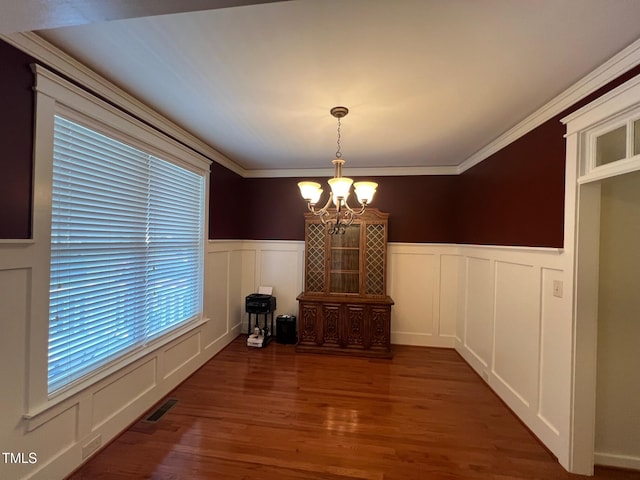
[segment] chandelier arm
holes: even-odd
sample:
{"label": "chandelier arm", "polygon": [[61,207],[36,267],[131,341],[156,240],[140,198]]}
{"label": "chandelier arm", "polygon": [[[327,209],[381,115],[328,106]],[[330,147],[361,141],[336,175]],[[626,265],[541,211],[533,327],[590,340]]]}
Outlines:
{"label": "chandelier arm", "polygon": [[344,204],[347,210],[353,215],[359,216],[363,214],[366,210],[367,204],[366,202],[361,204],[360,208],[357,210],[352,209],[345,200]]}
{"label": "chandelier arm", "polygon": [[322,210],[315,214],[318,215],[322,223],[322,224],[326,225],[329,218],[329,214],[326,210]]}
{"label": "chandelier arm", "polygon": [[343,204],[346,210],[345,215],[349,214],[347,213],[349,212],[353,212],[353,210],[348,204],[346,198],[343,202]]}
{"label": "chandelier arm", "polygon": [[310,212],[317,216],[327,215],[327,210],[323,208],[321,209],[315,209],[315,207],[310,203],[307,204],[307,205]]}
{"label": "chandelier arm", "polygon": [[329,195],[327,201],[321,210],[327,214],[328,216],[328,209],[332,201],[333,197],[333,192],[329,192]]}
{"label": "chandelier arm", "polygon": [[330,215],[328,209],[329,205],[331,204],[332,198],[332,192],[330,192],[327,202],[325,204],[322,208],[316,210],[313,204],[309,201],[307,202],[308,210],[316,216],[319,216],[322,223],[326,224],[328,219]]}
{"label": "chandelier arm", "polygon": [[330,191],[329,196],[329,197],[327,201],[323,207],[317,210],[311,202],[312,201],[307,201],[308,210],[314,214],[315,215],[323,215],[327,211],[332,199],[332,194]]}
{"label": "chandelier arm", "polygon": [[326,224],[329,213],[325,208],[317,210],[309,203],[308,204],[308,209],[313,215],[318,216],[323,224]]}
{"label": "chandelier arm", "polygon": [[367,205],[368,204],[365,203],[361,204],[361,208],[357,211],[353,210],[351,211],[355,214],[353,215],[361,215],[365,212]]}

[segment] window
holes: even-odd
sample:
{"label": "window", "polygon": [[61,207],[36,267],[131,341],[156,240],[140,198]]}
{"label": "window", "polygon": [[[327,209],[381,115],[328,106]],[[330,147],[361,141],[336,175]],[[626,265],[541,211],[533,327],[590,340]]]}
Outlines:
{"label": "window", "polygon": [[[163,382],[166,353],[182,336],[202,334],[208,320],[204,314],[204,257],[208,219],[208,189],[211,160],[199,152],[204,146],[178,127],[116,91],[105,91],[111,101],[106,102],[39,65],[34,65],[36,102],[34,140],[33,239],[28,332],[26,389],[28,394],[25,417],[34,429],[86,394],[89,398],[103,386],[144,364],[153,365],[156,381]],[[92,88],[101,93],[102,84],[92,81]]]}
{"label": "window", "polygon": [[161,159],[57,114],[54,119],[50,289],[49,294],[48,393],[53,393],[103,368],[123,356],[142,348],[165,333],[201,315],[205,183],[203,174]]}
{"label": "window", "polygon": [[596,145],[595,149],[596,157],[595,165],[596,167],[614,162],[626,158],[626,138],[627,130],[625,126],[622,126],[596,137]]}
{"label": "window", "polygon": [[[581,156],[578,183],[586,183],[637,170],[640,163],[640,104],[635,97],[628,109],[610,115],[605,119],[586,128],[580,128],[580,142],[585,154]],[[591,109],[596,112],[597,108],[587,106],[569,116],[567,124],[572,121],[571,119]],[[620,96],[624,93],[615,93]]]}

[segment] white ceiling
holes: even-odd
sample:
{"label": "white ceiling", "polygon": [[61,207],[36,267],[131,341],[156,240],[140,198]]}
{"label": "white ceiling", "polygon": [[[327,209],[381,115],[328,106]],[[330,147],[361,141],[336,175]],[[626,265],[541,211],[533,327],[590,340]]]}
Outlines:
{"label": "white ceiling", "polygon": [[[346,105],[351,111],[342,122],[342,152],[348,167],[409,167],[458,165],[640,37],[640,0],[296,0],[203,10],[191,3],[191,12],[92,23],[38,32],[48,40],[186,129],[247,170],[327,168],[336,150],[336,121],[328,112],[335,105]],[[142,14],[129,11],[123,17]],[[85,15],[75,23],[87,22]]]}

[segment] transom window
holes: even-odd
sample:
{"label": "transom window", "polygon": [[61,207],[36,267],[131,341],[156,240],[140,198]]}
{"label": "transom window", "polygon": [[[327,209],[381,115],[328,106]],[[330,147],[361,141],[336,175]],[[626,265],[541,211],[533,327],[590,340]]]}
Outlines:
{"label": "transom window", "polygon": [[631,111],[625,112],[583,133],[585,152],[581,166],[580,183],[599,180],[614,175],[626,173],[636,170],[640,164],[640,105]]}

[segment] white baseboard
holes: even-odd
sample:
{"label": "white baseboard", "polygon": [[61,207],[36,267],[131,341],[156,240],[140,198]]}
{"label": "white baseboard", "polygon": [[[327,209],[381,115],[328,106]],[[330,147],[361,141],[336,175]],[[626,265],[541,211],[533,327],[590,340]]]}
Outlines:
{"label": "white baseboard", "polygon": [[398,345],[405,345],[430,347],[453,348],[455,344],[455,336],[434,335],[419,333],[395,332],[391,332],[391,343]]}
{"label": "white baseboard", "polygon": [[614,467],[628,469],[636,470],[640,471],[640,457],[635,457],[631,456],[607,453],[595,452],[594,455],[594,464],[602,466]]}

